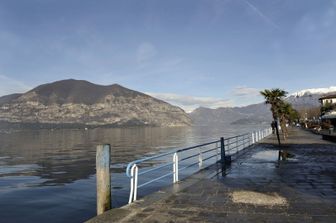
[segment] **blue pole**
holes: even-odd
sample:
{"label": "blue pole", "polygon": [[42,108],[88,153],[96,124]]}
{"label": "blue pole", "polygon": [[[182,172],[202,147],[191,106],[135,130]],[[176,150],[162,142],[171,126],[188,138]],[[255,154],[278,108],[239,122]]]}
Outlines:
{"label": "blue pole", "polygon": [[221,161],[222,165],[225,165],[225,151],[224,138],[222,137],[220,138],[221,146]]}

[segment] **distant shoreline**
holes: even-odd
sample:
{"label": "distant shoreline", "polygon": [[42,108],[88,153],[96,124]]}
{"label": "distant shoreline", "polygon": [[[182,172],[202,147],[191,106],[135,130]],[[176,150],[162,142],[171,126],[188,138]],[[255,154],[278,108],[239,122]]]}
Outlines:
{"label": "distant shoreline", "polygon": [[191,127],[187,125],[183,126],[177,125],[179,126],[167,126],[153,125],[141,123],[126,123],[121,125],[119,124],[109,124],[95,125],[79,123],[26,123],[16,122],[0,121],[0,129],[53,129],[85,129],[106,128],[120,128],[141,127]]}

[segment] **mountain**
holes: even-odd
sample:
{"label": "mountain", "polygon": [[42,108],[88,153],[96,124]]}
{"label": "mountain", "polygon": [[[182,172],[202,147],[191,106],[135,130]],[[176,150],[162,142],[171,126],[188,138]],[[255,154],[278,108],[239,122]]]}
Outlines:
{"label": "mountain", "polygon": [[16,99],[22,95],[23,94],[12,94],[8,95],[0,97],[0,105],[7,103],[9,103],[11,101]]}
{"label": "mountain", "polygon": [[21,126],[38,127],[54,127],[58,126],[65,127],[100,126],[137,126],[141,125],[156,126],[180,126],[191,125],[191,121],[189,117],[183,110],[178,107],[174,106],[145,94],[131,90],[116,84],[106,86],[98,85],[86,81],[69,79],[41,85],[23,94],[14,94],[0,97],[0,120],[3,126],[14,124]]}
{"label": "mountain", "polygon": [[272,116],[270,111],[269,106],[263,103],[255,104],[242,107],[230,107],[213,109],[201,107],[196,109],[190,113],[190,117],[195,125],[205,125],[228,124],[255,124],[270,123],[272,119]]}
{"label": "mountain", "polygon": [[298,96],[294,96],[292,95],[286,98],[285,100],[289,103],[296,109],[306,109],[320,106],[320,103],[318,99],[323,95],[320,94],[303,94],[305,95]]}
{"label": "mountain", "polygon": [[[200,107],[194,110],[190,115],[195,125],[204,125],[227,124],[253,124],[270,123],[272,120],[272,116],[270,111],[270,107],[264,103],[260,103],[241,107],[230,107],[213,109]],[[292,93],[284,99],[288,102],[293,105],[293,107],[299,111],[305,111],[308,109],[314,109],[319,111],[320,103],[318,99],[323,96],[329,94],[336,94],[336,87],[330,87],[328,88],[319,88],[307,89]]]}
{"label": "mountain", "polygon": [[336,92],[336,86],[330,86],[332,87],[324,88],[314,88],[301,90],[293,93],[288,96],[299,96],[299,97],[307,95],[322,95],[331,93]]}
{"label": "mountain", "polygon": [[331,86],[333,87],[323,88],[317,88],[307,89],[292,93],[286,99],[286,101],[292,104],[294,108],[300,110],[300,109],[304,109],[315,108],[320,106],[320,103],[318,99],[323,96],[330,94],[335,94],[336,92],[336,86]]}

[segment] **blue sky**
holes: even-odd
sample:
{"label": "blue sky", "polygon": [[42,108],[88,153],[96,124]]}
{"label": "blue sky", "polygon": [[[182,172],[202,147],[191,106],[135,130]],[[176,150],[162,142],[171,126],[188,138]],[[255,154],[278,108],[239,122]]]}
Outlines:
{"label": "blue sky", "polygon": [[179,105],[188,111],[200,105],[209,107],[232,106],[239,106],[263,101],[257,91],[267,88],[279,87],[291,92],[307,88],[336,86],[336,0],[175,0],[164,1],[152,0],[115,1],[71,0],[0,0],[0,95],[25,91],[40,84],[68,78],[82,79],[104,85],[118,83],[129,88],[144,92]]}

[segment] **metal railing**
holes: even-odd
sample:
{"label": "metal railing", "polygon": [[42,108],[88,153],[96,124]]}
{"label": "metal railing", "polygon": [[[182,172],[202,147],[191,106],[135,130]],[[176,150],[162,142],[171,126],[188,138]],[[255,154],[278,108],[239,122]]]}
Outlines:
{"label": "metal railing", "polygon": [[[137,199],[138,189],[168,177],[172,175],[172,183],[178,183],[180,172],[192,167],[198,166],[198,171],[217,162],[221,162],[224,164],[225,160],[225,156],[231,156],[259,141],[273,132],[269,127],[266,129],[258,130],[253,132],[226,138],[206,143],[172,151],[133,161],[128,164],[126,170],[126,174],[130,179],[130,188],[129,203],[131,203]],[[144,175],[147,175],[146,181],[139,183],[139,178]],[[147,179],[150,172],[152,178]]]}

